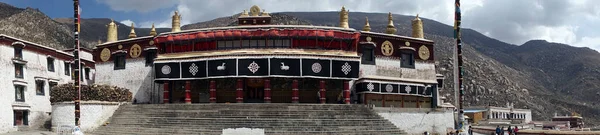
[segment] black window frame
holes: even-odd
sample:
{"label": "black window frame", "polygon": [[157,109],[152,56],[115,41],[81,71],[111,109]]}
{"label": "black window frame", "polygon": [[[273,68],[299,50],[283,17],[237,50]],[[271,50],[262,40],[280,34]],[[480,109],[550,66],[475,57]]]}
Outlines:
{"label": "black window frame", "polygon": [[151,66],[151,68],[154,64],[154,59],[155,59],[157,55],[157,51],[153,49],[151,50],[147,50],[145,56],[145,65],[146,67]]}
{"label": "black window frame", "polygon": [[[374,65],[376,64],[375,51],[375,47],[369,44],[370,45],[365,45],[361,46],[361,51],[362,49],[361,56],[361,63],[363,64]],[[370,55],[366,53],[366,52],[370,52]],[[367,60],[365,59],[369,58],[372,60]],[[370,56],[367,56],[368,55]]]}
{"label": "black window frame", "polygon": [[[114,64],[114,70],[121,70],[126,68],[126,57],[125,53],[117,53],[119,54],[115,54],[114,61],[113,66]],[[120,64],[122,60],[122,65],[119,64],[119,62]]]}
{"label": "black window frame", "polygon": [[14,63],[15,69],[15,78],[18,78],[23,79],[24,77],[24,64]]}
{"label": "black window frame", "polygon": [[90,80],[90,76],[89,78],[90,74],[90,68],[86,67],[87,68],[84,68],[85,75],[85,79]]}
{"label": "black window frame", "polygon": [[55,64],[55,59],[50,57],[48,57],[47,60],[47,67],[49,72],[55,72],[55,66],[54,62]]}
{"label": "black window frame", "polygon": [[15,45],[14,50],[14,58],[21,59],[23,59],[23,48],[21,47],[16,47]]}
{"label": "black window frame", "polygon": [[50,92],[52,87],[57,86],[58,86],[58,82],[53,81],[49,81],[48,83],[49,87],[49,92]]}
{"label": "black window frame", "polygon": [[36,89],[36,95],[46,96],[45,95],[45,81],[41,80],[37,80],[35,81]]}
{"label": "black window frame", "polygon": [[[400,50],[401,64],[399,65],[403,68],[410,68],[414,69],[415,67],[415,54],[413,50]],[[407,55],[409,56],[408,61],[406,61],[406,60],[405,56]],[[409,62],[407,63],[405,62]]]}
{"label": "black window frame", "polygon": [[[25,102],[26,98],[25,100],[25,92],[26,86],[20,85],[14,85],[15,91],[15,101],[18,102]],[[21,99],[18,98],[18,95],[22,96],[21,97]],[[20,94],[19,92],[20,90]],[[22,89],[19,89],[20,88]]]}
{"label": "black window frame", "polygon": [[28,118],[29,114],[29,111],[25,110],[13,110],[13,117],[14,115],[13,121],[13,125],[16,126],[22,126],[17,124],[17,113],[22,113],[21,118],[22,116],[21,122],[22,120],[22,125],[24,126],[28,126],[29,124]]}
{"label": "black window frame", "polygon": [[71,76],[70,63],[68,62],[64,62],[64,69],[65,75],[70,76]]}

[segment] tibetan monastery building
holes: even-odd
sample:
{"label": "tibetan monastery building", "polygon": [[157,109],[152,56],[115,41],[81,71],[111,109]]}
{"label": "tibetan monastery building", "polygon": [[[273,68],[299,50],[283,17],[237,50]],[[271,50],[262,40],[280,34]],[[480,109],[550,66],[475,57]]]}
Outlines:
{"label": "tibetan monastery building", "polygon": [[390,12],[386,33],[371,32],[368,20],[362,30],[349,29],[348,20],[348,11],[343,8],[340,12],[340,27],[293,25],[273,25],[271,16],[254,5],[249,12],[244,11],[239,17],[237,26],[184,30],[180,30],[181,17],[176,11],[173,17],[173,26],[171,32],[157,34],[153,27],[149,36],[138,37],[133,29],[128,39],[118,40],[115,23],[108,24],[108,41],[97,46],[93,51],[97,69],[96,83],[116,85],[131,90],[137,103],[324,103],[369,104],[386,107],[423,108],[434,108],[438,105],[437,84],[434,60],[434,41],[424,39],[422,22],[418,17],[413,20],[413,30],[412,37],[395,35],[396,29]]}

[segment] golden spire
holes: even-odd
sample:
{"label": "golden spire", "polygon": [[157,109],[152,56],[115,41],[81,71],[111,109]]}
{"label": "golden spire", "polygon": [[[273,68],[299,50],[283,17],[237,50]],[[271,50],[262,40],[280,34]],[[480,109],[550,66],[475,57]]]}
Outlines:
{"label": "golden spire", "polygon": [[397,30],[394,25],[393,22],[393,18],[391,12],[389,12],[388,17],[388,24],[386,29],[386,33],[389,34],[395,34]]}
{"label": "golden spire", "polygon": [[153,22],[150,33],[151,36],[156,36],[157,34],[154,24]]}
{"label": "golden spire", "polygon": [[131,23],[131,31],[128,37],[131,38],[136,38],[137,36],[134,29],[134,23]]}
{"label": "golden spire", "polygon": [[412,37],[419,38],[424,38],[423,27],[423,25],[421,19],[420,19],[418,14],[417,14],[415,19],[411,21],[412,25]]}
{"label": "golden spire", "polygon": [[177,12],[179,11],[175,11],[174,15],[172,17],[172,31],[170,32],[177,32],[181,31],[180,27],[181,15]]}
{"label": "golden spire", "polygon": [[243,10],[242,15],[241,13],[240,17],[248,17],[249,15],[247,11],[245,10]]}
{"label": "golden spire", "polygon": [[342,8],[340,12],[340,27],[343,28],[349,28],[348,19],[348,14],[349,10],[346,10],[344,6],[342,6]]}
{"label": "golden spire", "polygon": [[113,19],[111,19],[111,21],[107,26],[108,29],[107,34],[107,42],[113,42],[118,40],[117,25],[115,24]]}
{"label": "golden spire", "polygon": [[365,26],[364,24],[363,31],[370,31],[371,29],[368,19],[368,17],[364,17],[366,18]]}
{"label": "golden spire", "polygon": [[263,8],[263,11],[261,15],[259,16],[270,16],[268,12],[266,12]]}

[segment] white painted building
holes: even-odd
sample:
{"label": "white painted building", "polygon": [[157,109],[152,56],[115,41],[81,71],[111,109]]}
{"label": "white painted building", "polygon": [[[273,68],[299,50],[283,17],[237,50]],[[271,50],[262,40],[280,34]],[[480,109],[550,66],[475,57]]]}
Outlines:
{"label": "white painted building", "polygon": [[[38,128],[44,125],[45,121],[49,120],[52,107],[50,101],[50,87],[55,85],[73,82],[71,75],[73,71],[71,67],[72,61],[72,54],[34,43],[6,35],[0,34],[0,65],[4,68],[0,68],[0,87],[4,94],[0,95],[0,133],[15,131],[20,127]],[[93,60],[89,58],[82,58],[82,84],[92,83],[94,78],[95,69]]]}

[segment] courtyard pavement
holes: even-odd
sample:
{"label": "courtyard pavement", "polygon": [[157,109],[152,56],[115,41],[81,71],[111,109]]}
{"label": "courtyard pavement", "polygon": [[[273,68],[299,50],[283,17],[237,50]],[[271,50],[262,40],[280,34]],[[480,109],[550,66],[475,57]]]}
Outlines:
{"label": "courtyard pavement", "polygon": [[11,132],[3,134],[0,134],[1,135],[58,135],[58,134],[53,132],[47,131],[14,131],[16,132]]}

